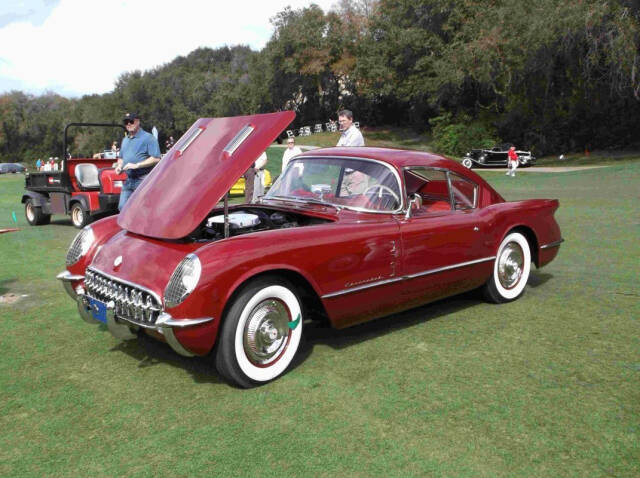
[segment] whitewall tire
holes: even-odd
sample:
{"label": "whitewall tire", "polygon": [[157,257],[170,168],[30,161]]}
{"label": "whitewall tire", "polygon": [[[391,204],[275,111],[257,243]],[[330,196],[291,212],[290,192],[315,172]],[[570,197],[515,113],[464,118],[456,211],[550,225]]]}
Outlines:
{"label": "whitewall tire", "polygon": [[523,293],[530,274],[531,264],[531,254],[529,244],[525,236],[517,232],[512,232],[505,237],[501,243],[497,253],[491,277],[485,286],[485,295],[490,302],[501,303],[508,302],[516,299]]}
{"label": "whitewall tire", "polygon": [[216,366],[220,374],[231,382],[246,388],[266,383],[280,376],[286,371],[296,354],[302,338],[302,307],[294,288],[287,281],[274,277],[265,277],[251,282],[242,289],[225,315],[219,339],[216,357]]}

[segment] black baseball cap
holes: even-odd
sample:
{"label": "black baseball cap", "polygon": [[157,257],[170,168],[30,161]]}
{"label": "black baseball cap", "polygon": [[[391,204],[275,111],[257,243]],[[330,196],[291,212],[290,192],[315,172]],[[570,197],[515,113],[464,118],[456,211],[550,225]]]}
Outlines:
{"label": "black baseball cap", "polygon": [[140,117],[138,113],[125,113],[125,115],[123,117],[123,121],[125,120],[129,120],[140,119]]}

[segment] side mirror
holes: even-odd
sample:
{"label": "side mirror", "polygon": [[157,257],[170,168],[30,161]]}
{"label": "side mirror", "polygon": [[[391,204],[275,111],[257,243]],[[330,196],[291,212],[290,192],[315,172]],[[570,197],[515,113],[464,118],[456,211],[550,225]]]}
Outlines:
{"label": "side mirror", "polygon": [[409,219],[412,215],[412,211],[414,210],[418,210],[422,207],[423,203],[422,198],[419,194],[415,193],[410,196],[408,207],[405,215],[405,219]]}

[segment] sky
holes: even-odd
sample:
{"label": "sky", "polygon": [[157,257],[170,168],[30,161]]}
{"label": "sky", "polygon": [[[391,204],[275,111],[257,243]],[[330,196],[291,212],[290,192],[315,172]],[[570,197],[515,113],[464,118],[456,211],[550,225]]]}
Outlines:
{"label": "sky", "polygon": [[[295,9],[309,6],[311,0],[208,0],[0,0],[0,94],[15,90],[36,95],[49,91],[68,97],[77,97],[88,94],[102,94],[113,90],[117,78],[124,72],[136,70],[145,71],[172,61],[176,56],[185,55],[199,47],[217,47],[242,44],[259,51],[270,38],[274,30],[269,20],[288,5]],[[338,0],[312,0],[327,12]]]}

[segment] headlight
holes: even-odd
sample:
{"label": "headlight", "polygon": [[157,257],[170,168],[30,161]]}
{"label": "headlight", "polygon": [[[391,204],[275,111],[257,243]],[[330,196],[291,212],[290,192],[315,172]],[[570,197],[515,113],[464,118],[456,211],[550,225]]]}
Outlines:
{"label": "headlight", "polygon": [[183,302],[195,288],[198,284],[201,273],[201,264],[199,258],[194,254],[188,254],[178,265],[172,274],[170,279],[165,289],[164,296],[164,302],[166,307],[171,308],[176,306]]}
{"label": "headlight", "polygon": [[87,226],[78,233],[71,244],[66,257],[66,265],[69,266],[74,264],[87,253],[90,247],[93,243],[95,239],[91,226]]}

